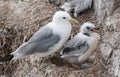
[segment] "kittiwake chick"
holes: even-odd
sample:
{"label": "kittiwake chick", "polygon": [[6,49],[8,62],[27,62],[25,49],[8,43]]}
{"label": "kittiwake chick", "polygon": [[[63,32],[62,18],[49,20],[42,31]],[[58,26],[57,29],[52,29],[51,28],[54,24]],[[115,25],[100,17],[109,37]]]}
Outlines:
{"label": "kittiwake chick", "polygon": [[80,63],[80,64],[86,61],[93,53],[97,47],[98,44],[100,39],[100,35],[98,33],[94,32],[95,27],[96,28],[94,24],[92,23],[87,22],[83,24],[81,28],[79,33],[76,35],[70,40],[65,44],[65,46],[61,52],[61,58],[62,58],[70,62],[75,63]]}

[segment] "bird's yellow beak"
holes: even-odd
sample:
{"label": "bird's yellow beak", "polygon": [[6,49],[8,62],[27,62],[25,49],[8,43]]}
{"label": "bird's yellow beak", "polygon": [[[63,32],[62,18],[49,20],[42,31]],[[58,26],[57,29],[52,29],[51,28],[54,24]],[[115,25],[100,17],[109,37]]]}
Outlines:
{"label": "bird's yellow beak", "polygon": [[73,18],[68,21],[71,23],[80,23],[75,19]]}

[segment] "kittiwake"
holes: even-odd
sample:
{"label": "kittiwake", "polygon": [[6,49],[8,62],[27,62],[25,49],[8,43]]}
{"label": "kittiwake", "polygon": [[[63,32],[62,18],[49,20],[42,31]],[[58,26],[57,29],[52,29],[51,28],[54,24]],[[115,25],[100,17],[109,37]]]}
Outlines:
{"label": "kittiwake", "polygon": [[10,54],[5,56],[6,57],[0,58],[0,62],[4,62],[5,61],[18,59],[23,58],[29,55],[33,55],[31,54],[37,55],[41,57],[46,57],[52,54],[60,49],[61,49],[64,44],[68,39],[70,36],[71,30],[72,26],[71,28],[71,23],[69,22],[74,22],[78,23],[78,21],[72,18],[71,17],[67,12],[62,11],[58,11],[54,14],[52,22],[50,22],[46,25],[41,28],[34,34],[33,35],[29,40],[21,45],[20,46],[20,47],[15,50],[17,51],[15,51]]}
{"label": "kittiwake", "polygon": [[100,39],[100,35],[94,31],[96,28],[94,24],[89,22],[87,22],[83,24],[81,28],[79,33],[76,35],[70,40],[65,44],[65,46],[61,52],[61,58],[62,58],[68,61],[69,62],[76,63],[80,63],[80,64],[87,60],[92,54],[95,50],[96,49]]}

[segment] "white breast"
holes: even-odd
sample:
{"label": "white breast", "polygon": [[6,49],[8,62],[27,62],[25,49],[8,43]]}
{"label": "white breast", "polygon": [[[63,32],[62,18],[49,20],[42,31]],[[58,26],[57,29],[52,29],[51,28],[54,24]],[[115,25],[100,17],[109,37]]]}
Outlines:
{"label": "white breast", "polygon": [[96,33],[95,33],[91,36],[90,36],[89,40],[87,42],[89,45],[89,49],[85,52],[87,53],[82,54],[84,55],[79,56],[78,60],[80,63],[88,59],[90,56],[95,50],[96,49],[100,39],[100,36]]}
{"label": "white breast", "polygon": [[58,33],[61,37],[61,39],[59,43],[53,48],[53,51],[59,50],[68,39],[70,37],[71,29],[71,24],[70,23],[68,24],[67,22],[67,25],[63,24],[59,24],[59,26],[57,23],[57,26],[51,27],[54,29],[54,33]]}
{"label": "white breast", "polygon": [[100,37],[97,33],[93,33],[89,41],[88,42],[90,45],[91,50],[94,51],[96,48],[99,42],[100,38]]}

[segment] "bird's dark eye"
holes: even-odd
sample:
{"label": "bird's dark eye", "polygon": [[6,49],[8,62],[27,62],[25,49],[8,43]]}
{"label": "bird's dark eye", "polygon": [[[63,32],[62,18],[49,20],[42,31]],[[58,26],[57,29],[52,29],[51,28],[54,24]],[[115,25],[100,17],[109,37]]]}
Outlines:
{"label": "bird's dark eye", "polygon": [[90,29],[90,27],[87,27],[87,29]]}
{"label": "bird's dark eye", "polygon": [[63,19],[66,19],[66,17],[63,17]]}

